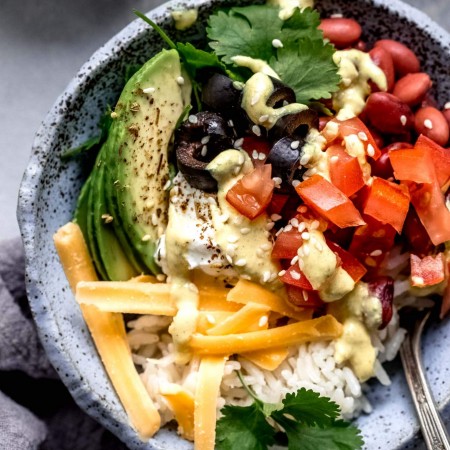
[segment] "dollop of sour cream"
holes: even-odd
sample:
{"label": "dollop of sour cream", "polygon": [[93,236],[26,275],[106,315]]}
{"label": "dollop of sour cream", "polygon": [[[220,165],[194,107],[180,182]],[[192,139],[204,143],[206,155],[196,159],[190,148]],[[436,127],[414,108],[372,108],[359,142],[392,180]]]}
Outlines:
{"label": "dollop of sour cream", "polygon": [[192,9],[176,10],[171,12],[171,15],[175,23],[175,28],[178,30],[183,31],[193,26],[197,20],[198,16],[198,10],[193,8]]}

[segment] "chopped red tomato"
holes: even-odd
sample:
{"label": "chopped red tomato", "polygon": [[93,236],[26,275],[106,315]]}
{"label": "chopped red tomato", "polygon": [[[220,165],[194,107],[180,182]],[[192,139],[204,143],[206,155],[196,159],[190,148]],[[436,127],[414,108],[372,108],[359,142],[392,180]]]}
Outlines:
{"label": "chopped red tomato", "polygon": [[424,184],[408,183],[412,203],[421,221],[434,245],[438,245],[449,240],[450,240],[450,212],[446,206],[444,196],[436,180],[433,184]]}
{"label": "chopped red tomato", "polygon": [[282,211],[289,199],[289,195],[277,194],[274,193],[270,202],[267,208],[267,211],[269,215],[276,214],[281,215]]}
{"label": "chopped red tomato", "polygon": [[441,253],[433,256],[426,256],[421,258],[413,254],[410,255],[411,269],[411,284],[418,287],[431,286],[442,282],[445,278],[445,272],[443,254]]}
{"label": "chopped red tomato", "polygon": [[336,187],[321,176],[316,174],[301,183],[296,187],[296,191],[307,205],[333,223],[342,228],[354,226],[363,225],[364,222],[360,214],[351,201]]}
{"label": "chopped red tomato", "polygon": [[277,259],[290,259],[294,258],[297,254],[298,249],[303,243],[300,232],[294,227],[291,231],[285,231],[279,234],[276,239],[272,251],[272,258]]}
{"label": "chopped red tomato", "polygon": [[396,184],[378,177],[374,177],[366,200],[363,208],[364,214],[368,215],[376,219],[381,223],[390,224],[400,234],[409,209],[410,197],[406,186]]}
{"label": "chopped red tomato", "polygon": [[254,136],[245,136],[243,142],[242,149],[246,151],[250,157],[255,167],[263,165],[269,153],[271,148],[269,142],[265,139],[260,137]]}
{"label": "chopped red tomato", "polygon": [[332,145],[327,150],[328,159],[331,182],[341,191],[347,196],[349,197],[363,187],[365,184],[361,167],[357,158],[349,155],[341,145]]}
{"label": "chopped red tomato", "polygon": [[311,307],[317,309],[324,306],[324,302],[320,298],[316,291],[307,291],[299,287],[292,285],[286,285],[286,290],[288,297],[289,301],[296,306],[303,307]]}
{"label": "chopped red tomato", "polygon": [[423,148],[417,149],[402,149],[389,152],[389,158],[394,171],[394,177],[398,180],[404,180],[413,181],[419,183],[431,183],[434,178],[434,172],[433,163],[431,159],[430,152]]}
{"label": "chopped red tomato", "polygon": [[356,228],[348,251],[368,268],[373,269],[379,267],[386,254],[393,246],[396,233],[395,229],[390,224],[383,224],[369,216],[363,216],[366,225]]}
{"label": "chopped red tomato", "polygon": [[443,319],[447,314],[450,310],[450,254],[446,251],[447,255],[446,259],[444,263],[446,267],[447,285],[444,292],[441,308],[440,314],[440,318]]}
{"label": "chopped red tomato", "polygon": [[420,135],[416,143],[415,148],[418,150],[426,150],[430,153],[436,173],[438,183],[441,188],[448,185],[450,181],[450,151],[447,149],[445,149],[424,135]]}
{"label": "chopped red tomato", "polygon": [[430,254],[433,248],[433,244],[430,239],[426,230],[422,224],[413,207],[411,207],[406,218],[403,230],[403,234],[408,242],[409,248],[413,253],[419,256],[424,256]]}
{"label": "chopped red tomato", "polygon": [[374,138],[369,130],[366,126],[359,118],[355,117],[344,121],[340,121],[336,119],[332,120],[339,125],[339,136],[343,138],[347,137],[351,135],[356,135],[363,144],[367,155],[376,160],[381,156],[380,150]]}
{"label": "chopped red tomato", "polygon": [[350,253],[338,245],[331,241],[327,240],[327,244],[331,250],[337,254],[341,262],[341,266],[352,278],[356,283],[365,275],[367,271],[363,265]]}
{"label": "chopped red tomato", "polygon": [[287,284],[299,287],[303,289],[310,291],[314,289],[306,277],[301,271],[298,264],[293,264],[288,268],[282,276],[280,276],[280,280]]}
{"label": "chopped red tomato", "polygon": [[263,213],[271,200],[274,187],[274,183],[271,177],[271,165],[263,165],[257,167],[251,172],[247,174],[236,183],[226,194],[226,200],[242,214],[251,219],[253,219]]}

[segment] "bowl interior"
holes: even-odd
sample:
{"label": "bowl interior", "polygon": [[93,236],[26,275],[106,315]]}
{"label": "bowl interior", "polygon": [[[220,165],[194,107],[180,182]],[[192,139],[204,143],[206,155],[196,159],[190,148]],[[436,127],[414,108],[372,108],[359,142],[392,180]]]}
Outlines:
{"label": "bowl interior", "polygon": [[[86,175],[79,161],[61,162],[60,154],[96,133],[98,120],[108,104],[113,104],[119,93],[122,73],[126,65],[142,63],[162,48],[162,40],[139,21],[135,21],[96,52],[80,71],[57,101],[45,120],[35,139],[32,156],[20,190],[18,214],[27,257],[27,285],[32,310],[45,348],[52,363],[77,402],[84,410],[123,440],[131,449],[189,449],[192,445],[178,438],[174,430],[164,429],[146,444],[140,441],[131,427],[105,373],[64,275],[53,246],[52,236],[59,227],[71,219],[79,192]],[[431,74],[434,82],[434,94],[441,104],[448,100],[445,96],[450,90],[449,64],[450,50],[449,36],[421,13],[396,0],[355,1],[337,0],[316,0],[316,7],[326,15],[337,13],[356,18],[363,27],[365,40],[370,43],[379,38],[394,38],[409,44],[422,61],[423,70]],[[369,449],[413,448],[417,431],[416,420],[401,371],[396,363],[389,367],[393,384],[387,388],[374,383],[370,383],[367,394],[375,411],[369,416],[363,416],[358,420]],[[442,382],[450,371],[450,350],[441,343],[448,342],[449,326],[445,323],[433,328],[426,335],[425,363],[437,402],[444,410],[444,417],[450,417],[450,385]],[[167,16],[178,3],[171,2],[152,11],[149,16],[164,27],[174,39],[198,43],[203,40],[202,19],[218,6],[253,3],[249,0],[202,1],[194,0],[188,6],[199,6],[200,16],[198,24],[186,32],[177,34]]]}

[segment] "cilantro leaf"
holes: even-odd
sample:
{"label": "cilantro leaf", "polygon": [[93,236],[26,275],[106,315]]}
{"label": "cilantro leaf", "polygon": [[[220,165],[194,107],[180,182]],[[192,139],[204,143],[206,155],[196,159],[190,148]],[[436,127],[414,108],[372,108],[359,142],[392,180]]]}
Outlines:
{"label": "cilantro leaf", "polygon": [[254,403],[250,406],[245,407],[233,406],[226,406],[222,409],[223,417],[217,422],[216,431],[216,450],[233,450],[237,448],[240,450],[265,450],[275,442],[275,430],[267,421],[263,413],[257,404]]}
{"label": "cilantro leaf", "polygon": [[[288,393],[282,402],[284,406],[282,412],[283,415],[288,414],[298,421],[311,426],[315,425],[324,426],[329,424],[339,417],[339,406],[326,397],[322,397],[316,392],[303,388],[294,393]],[[277,413],[273,413],[273,417],[277,420]]]}
{"label": "cilantro leaf", "polygon": [[343,421],[335,421],[324,428],[316,426],[308,426],[294,421],[285,417],[280,423],[286,432],[288,439],[288,450],[315,450],[319,449],[336,450],[358,450],[362,449],[364,442],[357,428]]}
{"label": "cilantro leaf", "polygon": [[331,44],[326,44],[321,40],[312,40],[309,38],[305,38],[293,43],[288,43],[282,48],[278,49],[276,57],[273,57],[269,62],[272,67],[279,75],[284,83],[288,85],[295,91],[297,102],[301,103],[305,103],[312,99],[331,98],[331,93],[337,91],[340,78],[337,72],[338,69],[332,58],[334,52],[334,48]]}
{"label": "cilantro leaf", "polygon": [[196,76],[198,70],[206,68],[215,68],[224,73],[226,69],[225,66],[214,53],[205,51],[198,49],[189,43],[177,43],[176,47],[182,58],[185,63],[186,68],[192,77]]}

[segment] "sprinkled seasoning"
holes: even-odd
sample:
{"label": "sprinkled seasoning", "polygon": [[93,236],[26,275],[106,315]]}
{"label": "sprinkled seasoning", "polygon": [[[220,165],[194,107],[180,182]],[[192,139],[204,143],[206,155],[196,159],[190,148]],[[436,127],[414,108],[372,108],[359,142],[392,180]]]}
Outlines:
{"label": "sprinkled seasoning", "polygon": [[300,184],[300,180],[293,180],[292,182],[292,186],[295,188],[296,187]]}
{"label": "sprinkled seasoning", "polygon": [[156,89],[153,87],[143,88],[143,93],[148,94],[152,94],[154,93]]}
{"label": "sprinkled seasoning", "polygon": [[185,81],[183,77],[182,76],[178,76],[176,79],[177,84],[181,86],[182,85],[184,85]]}
{"label": "sprinkled seasoning", "polygon": [[297,140],[295,141],[293,141],[290,146],[293,150],[294,148],[294,150],[299,148],[299,146],[300,142]]}
{"label": "sprinkled seasoning", "polygon": [[275,48],[282,48],[283,46],[283,42],[282,44],[281,40],[277,39],[273,39],[272,42],[272,46]]}
{"label": "sprinkled seasoning", "polygon": [[238,138],[240,139],[235,140],[234,145],[235,148],[239,148],[242,147],[243,141],[244,141],[243,138]]}
{"label": "sprinkled seasoning", "polygon": [[194,115],[189,115],[188,120],[190,123],[194,124],[198,123],[198,118]]}
{"label": "sprinkled seasoning", "polygon": [[367,154],[371,157],[373,157],[375,154],[375,150],[373,146],[371,145],[373,144],[368,144],[367,149]]}
{"label": "sprinkled seasoning", "polygon": [[255,135],[259,137],[260,135],[261,137],[261,130],[259,126],[257,125],[253,125],[252,127],[252,131]]}
{"label": "sprinkled seasoning", "polygon": [[433,128],[433,124],[431,120],[430,119],[426,119],[425,121],[424,119],[424,125],[427,129],[432,130]]}
{"label": "sprinkled seasoning", "polygon": [[400,119],[402,126],[405,126],[407,122],[407,117],[405,115],[401,115],[400,118]]}

